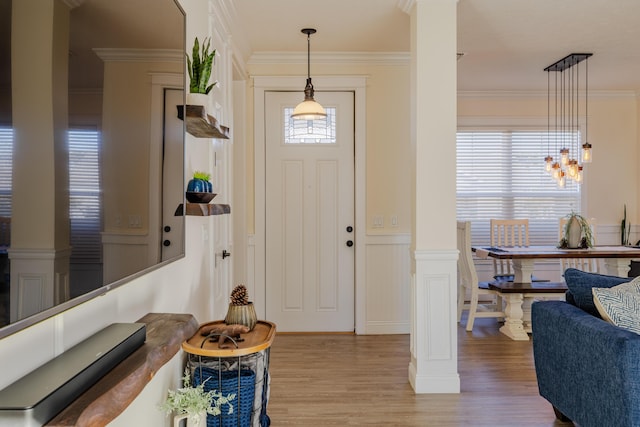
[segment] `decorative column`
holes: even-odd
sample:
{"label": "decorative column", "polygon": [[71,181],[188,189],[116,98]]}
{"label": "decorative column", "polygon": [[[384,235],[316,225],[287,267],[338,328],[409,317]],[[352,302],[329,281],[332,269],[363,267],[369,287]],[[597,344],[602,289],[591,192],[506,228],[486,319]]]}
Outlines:
{"label": "decorative column", "polygon": [[12,4],[12,41],[12,122],[14,130],[12,215],[11,246],[9,250],[10,268],[10,317],[13,322],[53,306],[68,299],[69,253],[69,225],[68,202],[69,184],[67,171],[68,153],[66,141],[68,124],[68,44],[69,7],[60,0],[45,2],[37,0],[14,0]]}
{"label": "decorative column", "polygon": [[456,243],[456,184],[455,180],[456,160],[456,0],[414,0],[409,6],[411,22],[412,143],[415,150],[413,247],[414,258],[411,303],[411,359],[409,367],[409,380],[416,393],[460,393],[460,384],[457,366],[457,252]]}

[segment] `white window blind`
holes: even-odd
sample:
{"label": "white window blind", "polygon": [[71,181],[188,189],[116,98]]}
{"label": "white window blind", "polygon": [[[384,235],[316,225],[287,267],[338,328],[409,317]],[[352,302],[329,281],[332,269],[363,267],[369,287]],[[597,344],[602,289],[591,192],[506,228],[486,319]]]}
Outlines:
{"label": "white window blind", "polygon": [[102,250],[101,233],[102,217],[100,175],[100,134],[97,130],[75,129],[70,129],[68,133],[69,160],[70,210],[70,237],[72,249],[71,258],[73,263],[99,263],[102,259]]}
{"label": "white window blind", "polygon": [[11,217],[12,177],[12,168],[13,136],[13,129],[9,127],[0,127],[0,216],[5,217]]}
{"label": "white window blind", "polygon": [[[544,170],[544,157],[548,154],[547,130],[459,130],[457,134],[457,220],[472,221],[472,244],[489,244],[489,222],[490,218],[503,219],[529,218],[530,245],[554,244],[558,243],[558,229],[559,219],[572,211],[580,211],[580,186],[569,179],[565,188],[559,188],[556,183]],[[579,139],[579,132],[572,136]]]}

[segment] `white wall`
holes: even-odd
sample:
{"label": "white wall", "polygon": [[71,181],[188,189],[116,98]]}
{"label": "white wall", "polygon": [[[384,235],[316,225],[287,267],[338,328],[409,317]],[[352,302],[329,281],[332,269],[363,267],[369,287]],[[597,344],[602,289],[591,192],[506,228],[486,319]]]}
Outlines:
{"label": "white wall", "polygon": [[[213,296],[219,285],[211,281],[212,264],[214,256],[210,242],[214,221],[211,217],[186,217],[186,257],[138,278],[104,295],[5,338],[0,341],[0,366],[4,366],[0,380],[1,389],[106,326],[115,322],[134,322],[149,312],[192,313],[200,323],[224,317],[220,308],[213,305]],[[179,353],[176,357],[161,369],[141,395],[113,424],[125,426],[168,426],[172,423],[156,407],[166,396],[167,389],[179,386],[182,370],[183,355]],[[180,3],[187,14],[187,43],[190,44],[196,35],[200,38],[209,34],[213,25],[208,2],[200,0],[181,0]],[[187,164],[196,165],[204,158],[207,165],[213,149],[211,144],[202,143],[187,134]],[[226,119],[230,118],[229,103],[225,93],[220,93],[213,102],[219,109],[219,115],[227,114]]]}

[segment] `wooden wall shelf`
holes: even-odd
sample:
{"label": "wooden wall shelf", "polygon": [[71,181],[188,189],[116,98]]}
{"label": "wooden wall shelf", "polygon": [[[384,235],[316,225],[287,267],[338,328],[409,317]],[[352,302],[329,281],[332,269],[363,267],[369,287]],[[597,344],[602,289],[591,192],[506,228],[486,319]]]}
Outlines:
{"label": "wooden wall shelf", "polygon": [[178,216],[186,215],[199,216],[206,216],[215,215],[230,214],[230,205],[226,204],[210,204],[190,203],[186,203],[186,210],[183,204],[180,204],[176,210],[175,215]]}
{"label": "wooden wall shelf", "polygon": [[186,121],[185,118],[184,109],[182,105],[177,105],[178,115],[178,119],[185,120],[187,132],[188,132],[194,136],[201,138],[206,138],[229,139],[229,128],[221,125],[218,122],[214,117],[206,113],[204,106],[198,105],[186,105]]}

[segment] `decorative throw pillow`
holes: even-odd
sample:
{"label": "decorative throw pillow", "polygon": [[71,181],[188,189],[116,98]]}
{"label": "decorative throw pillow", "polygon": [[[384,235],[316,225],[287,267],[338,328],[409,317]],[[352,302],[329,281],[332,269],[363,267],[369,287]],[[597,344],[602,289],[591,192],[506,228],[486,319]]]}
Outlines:
{"label": "decorative throw pillow", "polygon": [[567,298],[567,300],[572,300],[576,306],[589,313],[595,316],[600,317],[597,309],[594,304],[593,299],[592,288],[608,288],[629,282],[629,278],[618,277],[586,272],[579,270],[570,268],[565,270],[564,274],[564,278],[572,298]]}
{"label": "decorative throw pillow", "polygon": [[603,319],[610,323],[633,332],[640,334],[640,276],[628,283],[623,284],[610,288],[593,288],[592,291],[595,305]]}

